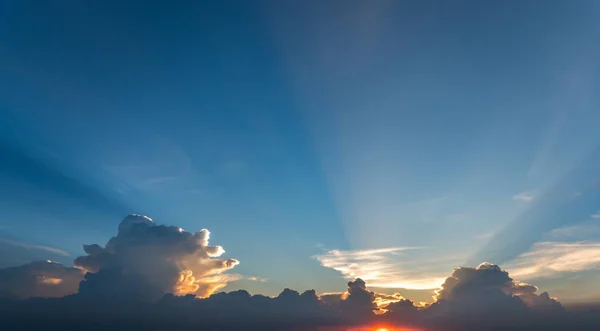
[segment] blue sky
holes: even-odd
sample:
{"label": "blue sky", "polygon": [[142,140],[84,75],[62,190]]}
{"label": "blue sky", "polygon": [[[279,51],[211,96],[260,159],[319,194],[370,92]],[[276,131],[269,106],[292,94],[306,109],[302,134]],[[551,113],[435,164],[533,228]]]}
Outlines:
{"label": "blue sky", "polygon": [[[0,150],[4,156],[0,168],[0,238],[8,253],[3,265],[49,258],[68,264],[82,252],[81,245],[109,240],[123,217],[132,212],[148,215],[158,222],[191,230],[210,229],[213,243],[224,246],[227,256],[240,260],[236,273],[268,279],[264,282],[242,280],[228,285],[274,295],[284,286],[328,292],[344,290],[341,276],[371,276],[370,282],[391,289],[429,289],[454,266],[490,260],[571,300],[596,299],[600,294],[569,291],[573,279],[597,282],[600,199],[598,60],[600,56],[600,8],[596,2],[468,1],[450,3],[441,1],[224,2],[217,4],[177,1],[169,5],[130,1],[86,4],[76,1],[40,5],[21,1],[5,1],[0,12]],[[539,248],[557,252],[548,258],[559,261],[572,252],[587,257],[580,264],[555,266],[552,270],[524,268],[547,261]],[[367,255],[373,263],[368,270],[351,264]]]}

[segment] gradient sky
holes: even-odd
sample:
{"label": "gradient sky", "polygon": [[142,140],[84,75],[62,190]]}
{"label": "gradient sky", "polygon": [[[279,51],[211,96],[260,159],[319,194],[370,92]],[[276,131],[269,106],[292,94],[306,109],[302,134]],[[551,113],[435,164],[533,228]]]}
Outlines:
{"label": "gradient sky", "polygon": [[212,242],[225,247],[226,255],[241,261],[235,272],[260,279],[235,281],[228,286],[275,295],[284,286],[328,292],[345,290],[340,278],[360,276],[384,289],[408,294],[425,289],[428,296],[454,266],[494,262],[506,268],[516,280],[531,281],[567,302],[600,299],[600,289],[591,294],[587,285],[600,281],[600,248],[600,5],[595,1],[226,1],[210,4],[193,1],[154,2],[150,1],[66,1],[46,3],[14,0],[0,4],[0,266],[16,265],[35,259],[50,259],[69,264],[82,252],[81,244],[104,242],[114,234],[122,217],[133,212],[192,231],[209,228]]}

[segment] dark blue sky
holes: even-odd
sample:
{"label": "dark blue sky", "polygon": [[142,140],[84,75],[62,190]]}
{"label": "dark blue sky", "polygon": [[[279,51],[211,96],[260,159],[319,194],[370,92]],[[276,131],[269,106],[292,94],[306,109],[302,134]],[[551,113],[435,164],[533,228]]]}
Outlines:
{"label": "dark blue sky", "polygon": [[[241,262],[236,273],[270,279],[266,282],[241,281],[230,285],[268,292],[288,286],[329,291],[340,290],[339,276],[361,276],[386,288],[432,288],[452,265],[489,261],[506,264],[527,278],[545,277],[551,287],[575,273],[592,270],[600,260],[568,269],[526,271],[523,264],[540,265],[526,259],[540,242],[578,242],[581,238],[551,238],[552,230],[593,225],[600,208],[598,186],[599,101],[600,7],[595,1],[252,1],[226,1],[207,3],[196,1],[63,1],[59,2],[4,1],[0,8],[0,195],[0,230],[6,245],[35,251],[41,258],[53,247],[71,254],[48,257],[69,264],[81,251],[81,243],[107,242],[126,213],[146,214],[157,221],[192,231],[208,228],[213,241]],[[377,261],[368,270],[352,265],[362,252]],[[585,247],[583,254],[599,255],[594,246]]]}

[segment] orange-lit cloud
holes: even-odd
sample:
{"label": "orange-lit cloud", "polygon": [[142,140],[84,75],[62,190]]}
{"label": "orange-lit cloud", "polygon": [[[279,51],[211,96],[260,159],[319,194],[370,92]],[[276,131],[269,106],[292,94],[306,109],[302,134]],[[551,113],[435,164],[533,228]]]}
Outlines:
{"label": "orange-lit cloud", "polygon": [[[222,273],[235,267],[239,262],[234,259],[218,259],[226,251],[220,246],[209,246],[210,232],[205,229],[198,232],[188,232],[178,227],[170,226],[156,225],[153,220],[145,216],[137,215],[129,215],[120,224],[117,236],[111,238],[104,247],[97,245],[84,245],[84,249],[87,255],[79,257],[75,260],[75,266],[99,275],[86,280],[86,282],[98,281],[99,277],[116,277],[120,273],[139,278],[140,282],[157,290],[156,296],[161,293],[192,294],[205,297],[224,287],[228,282],[239,279],[240,275],[228,275]],[[102,270],[111,270],[111,273],[101,273]],[[116,282],[105,281],[106,286]],[[115,291],[126,291],[130,289],[115,289]],[[139,291],[145,294],[149,291]]]}
{"label": "orange-lit cloud", "polygon": [[43,277],[40,279],[40,283],[44,284],[53,285],[58,285],[62,283],[63,281],[63,279],[61,278],[47,277]]}
{"label": "orange-lit cloud", "polygon": [[410,251],[423,249],[419,247],[391,247],[389,248],[362,250],[333,250],[314,256],[323,266],[340,272],[344,278],[349,279],[360,278],[368,282],[372,287],[387,288],[424,289],[438,289],[445,279],[444,270],[439,270],[439,265],[425,261],[419,259],[419,265],[415,264],[415,260]]}

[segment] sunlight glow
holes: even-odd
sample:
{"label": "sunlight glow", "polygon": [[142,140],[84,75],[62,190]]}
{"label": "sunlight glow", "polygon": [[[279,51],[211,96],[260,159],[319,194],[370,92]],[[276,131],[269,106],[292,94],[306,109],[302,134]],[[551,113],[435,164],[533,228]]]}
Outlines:
{"label": "sunlight glow", "polygon": [[[343,277],[350,280],[360,278],[364,280],[370,287],[389,288],[399,288],[420,290],[438,289],[445,279],[445,273],[437,270],[441,262],[421,259],[419,253],[425,251],[426,247],[390,247],[386,248],[361,250],[332,250],[313,256],[322,266],[333,269],[341,273]],[[431,261],[426,267],[415,265],[414,260]],[[449,264],[453,261],[449,260],[442,262]]]}
{"label": "sunlight glow", "polygon": [[42,278],[40,282],[43,284],[50,285],[58,285],[62,283],[63,281],[61,278],[45,277],[43,278]]}

